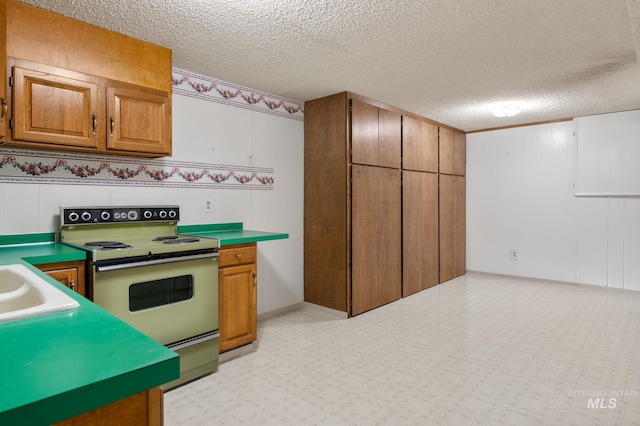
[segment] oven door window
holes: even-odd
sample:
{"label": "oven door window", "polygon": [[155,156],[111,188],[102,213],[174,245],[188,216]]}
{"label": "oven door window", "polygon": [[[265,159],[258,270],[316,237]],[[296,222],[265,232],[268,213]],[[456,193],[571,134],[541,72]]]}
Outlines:
{"label": "oven door window", "polygon": [[134,312],[166,305],[192,299],[194,292],[194,279],[193,275],[185,275],[176,277],[164,278],[150,281],[135,283],[129,286],[129,311]]}

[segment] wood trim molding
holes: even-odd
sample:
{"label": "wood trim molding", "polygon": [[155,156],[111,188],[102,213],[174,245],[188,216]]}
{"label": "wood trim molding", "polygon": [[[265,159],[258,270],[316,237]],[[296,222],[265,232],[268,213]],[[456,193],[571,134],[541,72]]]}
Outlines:
{"label": "wood trim molding", "polygon": [[465,132],[466,134],[470,134],[491,131],[500,130],[514,128],[531,126],[538,125],[548,124],[561,122],[572,121],[574,118],[562,118],[564,119],[551,120],[538,122],[519,124],[514,125],[497,127],[493,128],[479,129]]}

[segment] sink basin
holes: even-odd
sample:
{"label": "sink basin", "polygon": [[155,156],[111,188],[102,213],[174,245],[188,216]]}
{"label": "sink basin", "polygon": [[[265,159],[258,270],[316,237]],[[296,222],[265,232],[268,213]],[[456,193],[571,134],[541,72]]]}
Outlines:
{"label": "sink basin", "polygon": [[10,265],[0,266],[0,323],[75,309],[79,306],[78,302],[22,264],[12,264]]}

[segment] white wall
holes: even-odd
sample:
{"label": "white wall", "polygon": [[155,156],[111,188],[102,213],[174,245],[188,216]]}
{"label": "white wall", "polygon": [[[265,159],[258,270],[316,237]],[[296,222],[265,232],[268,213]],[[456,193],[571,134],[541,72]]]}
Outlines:
{"label": "white wall", "polygon": [[[574,122],[562,122],[477,133],[467,135],[467,269],[471,270],[572,282],[640,291],[640,197],[620,197],[574,198],[575,164]],[[519,261],[509,260],[509,249],[518,249]]]}
{"label": "white wall", "polygon": [[[258,313],[268,312],[303,302],[303,125],[302,121],[181,95],[173,94],[173,152],[172,161],[272,168],[275,182],[271,190],[200,188],[189,187],[101,185],[81,184],[71,185],[43,183],[34,177],[29,183],[0,182],[0,233],[9,234],[56,232],[60,205],[178,204],[181,208],[180,225],[211,223],[243,222],[245,229],[288,233],[290,239],[258,242],[259,265]],[[204,213],[204,202],[207,198],[214,203],[213,213]]]}
{"label": "white wall", "polygon": [[[275,184],[273,190],[242,190],[206,189],[178,190],[182,216],[181,225],[207,223],[243,222],[245,229],[288,233],[290,239],[258,242],[258,272],[260,279],[258,295],[258,313],[263,313],[303,302],[303,152],[303,122],[198,99],[174,94],[173,103],[174,125],[174,153],[172,160],[196,161],[207,163],[267,167],[274,168]],[[204,199],[212,199],[214,208],[212,213],[204,213]]]}

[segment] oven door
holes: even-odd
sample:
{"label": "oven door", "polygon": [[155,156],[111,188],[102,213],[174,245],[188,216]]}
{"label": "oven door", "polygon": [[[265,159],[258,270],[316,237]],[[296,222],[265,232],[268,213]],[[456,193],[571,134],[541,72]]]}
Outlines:
{"label": "oven door", "polygon": [[120,264],[116,269],[100,270],[94,272],[93,289],[93,301],[106,310],[164,345],[170,345],[193,337],[210,333],[218,330],[218,278],[217,253],[212,253],[210,257],[191,260],[172,261],[168,263],[157,263],[152,265],[128,267]]}

